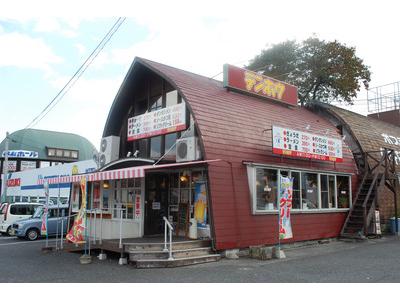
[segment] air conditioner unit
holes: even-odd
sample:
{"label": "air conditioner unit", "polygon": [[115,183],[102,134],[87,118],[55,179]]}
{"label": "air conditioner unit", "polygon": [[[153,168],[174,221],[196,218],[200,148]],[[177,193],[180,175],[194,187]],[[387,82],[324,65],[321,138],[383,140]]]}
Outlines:
{"label": "air conditioner unit", "polygon": [[102,138],[100,147],[99,160],[99,166],[102,167],[107,164],[113,161],[118,160],[119,156],[120,137],[116,136],[110,136]]}
{"label": "air conditioner unit", "polygon": [[201,153],[198,141],[198,138],[194,137],[188,137],[186,138],[182,138],[178,140],[177,139],[176,150],[176,162],[183,162],[188,161],[199,160],[201,157]]}

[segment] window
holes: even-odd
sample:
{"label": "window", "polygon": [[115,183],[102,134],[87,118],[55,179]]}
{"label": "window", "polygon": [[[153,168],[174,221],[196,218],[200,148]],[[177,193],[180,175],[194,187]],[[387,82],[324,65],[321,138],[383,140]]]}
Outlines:
{"label": "window", "polygon": [[71,157],[75,159],[79,158],[78,157],[78,151],[71,151]]}
{"label": "window", "polygon": [[176,105],[178,102],[178,94],[176,90],[173,90],[173,91],[166,93],[166,104],[167,108],[169,106]]}
{"label": "window", "polygon": [[301,199],[300,176],[300,172],[291,171],[291,177],[293,177],[293,198],[292,205],[293,209],[301,209]]}
{"label": "window", "polygon": [[337,190],[338,204],[338,208],[349,208],[350,202],[350,188],[349,177],[347,176],[337,176]]}
{"label": "window", "polygon": [[51,156],[55,156],[55,149],[53,149],[49,148],[48,151],[48,156],[53,157]]}
{"label": "window", "polygon": [[331,210],[334,209],[346,209],[350,208],[351,202],[351,178],[349,175],[331,174],[324,174],[298,170],[278,169],[259,167],[249,167],[248,168],[249,183],[253,201],[253,212],[266,212],[270,211],[277,212],[277,208],[280,182],[280,178],[290,176],[293,180],[292,208],[296,211]]}
{"label": "window", "polygon": [[159,136],[151,138],[150,153],[150,157],[153,158],[157,158],[161,157],[161,136]]}
{"label": "window", "polygon": [[71,155],[71,151],[69,150],[64,150],[64,155],[63,156],[67,158],[69,158]]}
{"label": "window", "polygon": [[257,210],[273,210],[277,209],[277,192],[278,194],[277,185],[277,170],[269,169],[257,169],[256,176],[256,183],[257,187],[256,193],[257,201],[256,206],[257,204]]}
{"label": "window", "polygon": [[305,209],[318,209],[319,205],[318,204],[318,178],[317,174],[311,173],[302,173],[302,208]]}

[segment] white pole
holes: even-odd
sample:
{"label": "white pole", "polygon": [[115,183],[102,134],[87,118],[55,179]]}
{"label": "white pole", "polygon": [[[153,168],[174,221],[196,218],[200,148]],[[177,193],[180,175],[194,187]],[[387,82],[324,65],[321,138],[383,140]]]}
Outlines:
{"label": "white pole", "polygon": [[62,216],[61,221],[61,235],[60,248],[62,251],[63,247],[63,228],[64,220],[64,216]]}
{"label": "white pole", "polygon": [[8,169],[8,160],[9,142],[9,134],[10,133],[6,132],[5,147],[5,156],[3,164],[3,179],[2,186],[3,184],[2,193],[2,198],[1,202],[7,202],[7,187]]}
{"label": "white pole", "polygon": [[122,248],[122,220],[123,214],[123,210],[121,207],[120,214],[120,235],[119,244],[119,248]]}
{"label": "white pole", "polygon": [[172,253],[172,231],[170,227],[169,230],[169,241],[170,245],[169,250],[169,260],[173,260]]}
{"label": "white pole", "polygon": [[96,229],[97,213],[97,209],[95,209],[94,212],[94,245],[96,245],[96,237],[97,239],[96,234]]}
{"label": "white pole", "polygon": [[101,213],[100,228],[100,244],[102,244],[102,235],[103,219],[103,208],[101,209]]}
{"label": "white pole", "polygon": [[164,247],[163,251],[165,252],[168,251],[167,244],[167,224],[165,220],[164,221],[164,228],[165,226],[164,235]]}

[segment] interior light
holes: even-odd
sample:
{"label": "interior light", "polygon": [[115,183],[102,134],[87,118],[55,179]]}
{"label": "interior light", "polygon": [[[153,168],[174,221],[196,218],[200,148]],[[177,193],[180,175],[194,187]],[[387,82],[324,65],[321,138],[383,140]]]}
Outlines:
{"label": "interior light", "polygon": [[110,186],[108,181],[104,181],[103,183],[103,187],[104,189],[108,189]]}

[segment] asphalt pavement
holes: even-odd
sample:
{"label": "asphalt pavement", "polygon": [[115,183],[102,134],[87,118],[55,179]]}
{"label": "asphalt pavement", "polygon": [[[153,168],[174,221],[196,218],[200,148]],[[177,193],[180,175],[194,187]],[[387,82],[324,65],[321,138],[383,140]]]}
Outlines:
{"label": "asphalt pavement", "polygon": [[[32,242],[18,239],[14,237],[0,236],[0,282],[41,282],[45,283],[82,282],[140,282],[149,283],[172,282],[215,282],[219,283],[230,282],[256,282],[260,283],[269,282],[374,282],[400,282],[400,237],[389,236],[363,242],[352,242],[332,241],[326,244],[318,244],[284,250],[287,258],[279,260],[271,260],[263,261],[242,257],[237,260],[222,259],[218,262],[170,269],[136,269],[130,265],[118,266],[118,257],[109,257],[104,261],[100,261],[94,256],[91,265],[81,265],[79,261],[80,254],[55,251],[48,253],[41,252],[46,242],[42,240]],[[55,246],[55,239],[49,239],[49,246]]]}

